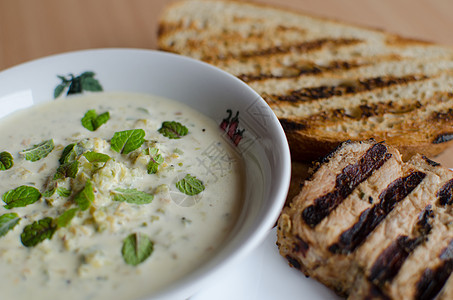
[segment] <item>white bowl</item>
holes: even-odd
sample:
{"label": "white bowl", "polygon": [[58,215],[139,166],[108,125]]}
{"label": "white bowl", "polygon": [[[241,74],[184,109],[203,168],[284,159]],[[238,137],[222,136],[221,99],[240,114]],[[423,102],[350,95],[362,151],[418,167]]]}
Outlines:
{"label": "white bowl", "polygon": [[240,124],[246,131],[239,147],[245,162],[246,180],[245,204],[232,234],[224,246],[211,259],[187,276],[155,294],[149,296],[150,298],[177,299],[185,299],[204,287],[212,280],[219,280],[223,269],[228,265],[244,256],[260,244],[276,221],[286,198],[290,177],[290,155],[285,135],[275,115],[260,96],[244,83],[226,72],[205,63],[177,55],[158,51],[134,49],[98,49],[61,54],[32,61],[0,72],[0,103],[3,115],[15,110],[35,104],[52,100],[54,89],[60,82],[56,75],[79,74],[88,70],[95,72],[105,91],[118,91],[148,93],[183,102],[213,119],[218,123],[224,118],[227,108],[240,112]]}

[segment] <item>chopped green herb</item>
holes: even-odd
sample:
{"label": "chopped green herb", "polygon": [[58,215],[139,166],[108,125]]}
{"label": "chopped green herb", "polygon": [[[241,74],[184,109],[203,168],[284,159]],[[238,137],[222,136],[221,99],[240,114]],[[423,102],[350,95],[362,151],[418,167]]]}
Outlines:
{"label": "chopped green herb", "polygon": [[54,188],[51,188],[42,193],[42,197],[43,197],[47,198],[52,196],[56,192],[56,188],[52,187]]}
{"label": "chopped green herb", "polygon": [[56,219],[54,221],[58,229],[59,228],[66,227],[71,221],[79,210],[78,208],[72,208],[70,209],[69,209],[64,212]]}
{"label": "chopped green herb", "polygon": [[184,178],[176,183],[176,187],[183,193],[187,195],[192,196],[201,193],[205,188],[203,184],[200,180],[195,177],[190,175],[191,174],[187,174]]}
{"label": "chopped green herb", "polygon": [[157,152],[160,151],[156,148],[150,148],[149,150],[149,154],[151,157],[151,159],[147,166],[147,170],[148,174],[155,174],[158,170],[159,165],[163,163],[164,161],[164,159],[162,155]]}
{"label": "chopped green herb", "polygon": [[96,152],[92,151],[90,151],[83,154],[86,159],[91,163],[98,163],[107,162],[110,158],[110,156],[106,154]]}
{"label": "chopped green herb", "polygon": [[5,151],[4,151],[0,153],[0,170],[5,170],[10,169],[13,165],[13,158],[11,154]]}
{"label": "chopped green herb", "polygon": [[54,148],[54,143],[52,139],[50,139],[42,142],[22,151],[21,154],[25,156],[25,159],[33,162],[41,159],[46,157]]}
{"label": "chopped green herb", "polygon": [[36,202],[41,198],[41,194],[38,189],[34,188],[34,187],[22,185],[14,189],[10,190],[3,194],[2,199],[6,204],[4,207],[7,209],[10,209],[16,207],[23,207]]}
{"label": "chopped green herb", "polygon": [[65,147],[59,160],[60,164],[62,164],[76,160],[77,156],[81,155],[83,152],[84,151],[82,147],[74,143],[73,144],[69,144],[69,145]]}
{"label": "chopped green herb", "polygon": [[79,162],[77,161],[71,161],[73,162],[68,162],[63,164],[58,167],[54,176],[54,180],[63,179],[68,177],[73,178],[75,178],[78,172],[78,168]]}
{"label": "chopped green herb", "polygon": [[57,76],[62,82],[55,88],[54,93],[54,98],[58,97],[68,88],[67,95],[81,93],[84,91],[94,91],[92,92],[102,91],[103,89],[98,80],[94,78],[95,72],[87,71],[78,76],[74,76],[73,74],[70,74],[66,77],[59,75]]}
{"label": "chopped green herb", "polygon": [[0,215],[0,237],[6,235],[8,231],[12,229],[18,224],[20,220],[19,216],[15,213],[5,213],[7,214]]}
{"label": "chopped green herb", "polygon": [[141,263],[147,259],[151,255],[153,251],[154,245],[150,238],[146,235],[141,233],[133,233],[128,236],[123,242],[122,251],[122,255],[125,262],[130,265],[135,266]]}
{"label": "chopped green herb", "polygon": [[79,207],[82,211],[87,210],[91,205],[91,204],[94,200],[94,190],[90,180],[88,180],[85,185],[83,189],[77,194],[75,195],[74,200],[75,202]]}
{"label": "chopped green herb", "polygon": [[69,197],[71,194],[71,190],[68,189],[63,187],[58,187],[56,190],[57,194],[62,197]]}
{"label": "chopped green herb", "polygon": [[111,140],[111,148],[115,151],[122,154],[127,154],[139,148],[144,142],[145,131],[142,129],[133,129],[131,130],[127,130],[113,133],[114,135]]}
{"label": "chopped green herb", "polygon": [[178,139],[188,134],[188,128],[180,123],[175,121],[164,121],[161,126],[161,128],[157,131],[160,133],[166,137],[167,137],[171,139]]}
{"label": "chopped green herb", "polygon": [[118,188],[113,191],[113,200],[115,201],[126,202],[136,204],[146,204],[151,203],[154,197],[152,194],[150,194],[134,189],[126,189]]}
{"label": "chopped green herb", "polygon": [[53,218],[47,217],[40,220],[34,222],[24,227],[23,231],[21,235],[21,241],[23,245],[27,247],[31,247],[35,246],[46,239],[51,239],[54,233],[57,229],[53,222]]}
{"label": "chopped green herb", "polygon": [[95,131],[96,130],[102,125],[106,123],[110,118],[109,112],[108,111],[98,115],[94,109],[87,111],[83,118],[81,120],[82,126],[91,131]]}

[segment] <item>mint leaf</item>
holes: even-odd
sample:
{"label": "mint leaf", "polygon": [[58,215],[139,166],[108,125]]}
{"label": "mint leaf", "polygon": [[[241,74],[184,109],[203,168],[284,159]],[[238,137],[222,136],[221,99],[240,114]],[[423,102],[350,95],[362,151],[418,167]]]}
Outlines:
{"label": "mint leaf", "polygon": [[46,157],[54,148],[54,143],[52,139],[50,139],[42,142],[22,151],[21,154],[25,156],[25,159],[33,162],[41,159]]}
{"label": "mint leaf", "polygon": [[144,142],[145,131],[142,129],[133,129],[131,130],[127,130],[113,133],[114,135],[111,140],[111,148],[115,151],[122,154],[127,154],[139,148]]}
{"label": "mint leaf", "polygon": [[67,189],[63,187],[58,187],[56,190],[57,194],[62,197],[69,197],[71,194],[71,190]]}
{"label": "mint leaf", "polygon": [[58,167],[55,174],[53,179],[55,180],[62,179],[67,178],[65,177],[75,178],[78,172],[78,168],[79,162],[77,161],[71,161],[73,162],[68,162],[63,164]]}
{"label": "mint leaf", "polygon": [[10,169],[13,165],[13,158],[11,154],[5,151],[0,153],[0,170],[5,170]]}
{"label": "mint leaf", "polygon": [[54,188],[51,188],[47,190],[42,193],[42,197],[48,198],[52,196],[52,194],[53,196],[56,190],[56,188],[52,187]]}
{"label": "mint leaf", "polygon": [[201,193],[205,188],[203,184],[200,180],[195,177],[194,177],[189,174],[187,174],[184,178],[176,183],[176,187],[183,193],[187,195],[192,196]]}
{"label": "mint leaf", "polygon": [[41,198],[41,194],[38,189],[34,188],[34,187],[22,185],[14,189],[10,190],[3,194],[2,199],[6,204],[4,207],[7,209],[10,209],[16,207],[24,207],[37,201]]}
{"label": "mint leaf", "polygon": [[91,204],[94,200],[94,190],[92,185],[90,181],[88,180],[85,185],[84,187],[79,193],[75,195],[74,200],[75,202],[79,207],[82,211],[87,210],[91,205]]}
{"label": "mint leaf", "polygon": [[15,213],[5,213],[7,214],[0,215],[0,237],[6,235],[8,231],[12,229],[18,224],[20,220],[19,216]]}
{"label": "mint leaf", "polygon": [[171,139],[178,139],[188,134],[188,130],[185,126],[178,122],[174,121],[164,121],[161,126],[161,128],[157,131],[166,137],[167,137]]}
{"label": "mint leaf", "polygon": [[91,131],[95,131],[96,130],[102,125],[106,123],[110,118],[109,112],[108,111],[103,113],[99,115],[98,116],[96,112],[94,109],[86,112],[84,116],[81,120],[82,126]]}
{"label": "mint leaf", "polygon": [[147,166],[147,170],[148,174],[155,174],[158,170],[158,166],[164,162],[164,159],[162,155],[161,154],[157,154],[159,150],[158,149],[154,147],[154,148],[149,149],[149,153],[151,157],[151,159]]}
{"label": "mint leaf", "polygon": [[122,255],[125,262],[130,265],[135,266],[141,263],[147,259],[151,255],[153,251],[154,245],[150,238],[146,235],[141,233],[133,233],[128,236],[123,242],[122,251]]}
{"label": "mint leaf", "polygon": [[63,163],[71,162],[77,159],[77,156],[81,155],[83,153],[84,149],[80,146],[74,143],[72,144],[70,144],[65,147],[59,160],[60,164],[65,164]]}
{"label": "mint leaf", "polygon": [[134,204],[147,204],[152,202],[154,196],[151,194],[146,193],[135,189],[126,189],[118,188],[113,191],[113,200],[115,201],[126,202]]}
{"label": "mint leaf", "polygon": [[66,227],[71,221],[79,210],[78,208],[71,208],[62,213],[58,218],[54,220],[54,222],[58,228]]}
{"label": "mint leaf", "polygon": [[91,163],[96,163],[107,162],[110,158],[110,156],[106,154],[96,152],[92,151],[90,151],[83,154],[86,159]]}
{"label": "mint leaf", "polygon": [[40,220],[34,222],[24,227],[23,231],[21,235],[21,241],[23,245],[27,247],[31,247],[35,246],[46,239],[51,239],[53,235],[57,228],[53,223],[53,218],[47,217]]}

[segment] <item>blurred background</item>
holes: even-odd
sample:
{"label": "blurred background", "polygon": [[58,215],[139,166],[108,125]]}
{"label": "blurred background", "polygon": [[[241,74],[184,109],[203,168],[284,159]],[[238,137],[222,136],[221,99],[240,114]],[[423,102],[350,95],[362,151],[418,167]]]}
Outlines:
{"label": "blurred background", "polygon": [[[26,61],[53,54],[75,50],[110,47],[126,47],[155,49],[158,18],[164,7],[176,1],[172,0],[41,0],[37,1],[23,0],[0,0],[0,71]],[[453,46],[453,16],[453,1],[449,0],[284,0],[249,0],[253,2],[275,5],[289,9],[386,30],[406,36],[440,43]]]}

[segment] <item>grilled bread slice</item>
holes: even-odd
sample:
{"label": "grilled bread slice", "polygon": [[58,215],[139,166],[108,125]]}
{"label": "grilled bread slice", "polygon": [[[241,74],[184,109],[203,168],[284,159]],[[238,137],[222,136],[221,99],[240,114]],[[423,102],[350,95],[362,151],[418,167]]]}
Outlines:
{"label": "grilled bread slice", "polygon": [[277,225],[279,251],[291,265],[336,291],[340,296],[347,296],[351,299],[432,299],[439,294],[446,299],[452,296],[453,280],[450,275],[453,269],[453,209],[453,172],[443,167],[422,155],[415,155],[407,162],[403,162],[397,149],[384,143],[369,140],[361,142],[345,142],[318,164],[309,179],[305,181],[300,192],[283,211]]}
{"label": "grilled bread slice", "polygon": [[158,38],[158,45],[160,49],[193,57],[213,64],[235,75],[247,83],[266,100],[280,120],[289,140],[293,160],[310,161],[328,153],[344,141],[375,138],[396,146],[406,159],[416,153],[423,153],[429,157],[437,155],[453,142],[453,49],[426,42],[413,40],[389,33],[268,6],[236,1],[193,0],[177,2],[169,6],[161,16]]}

